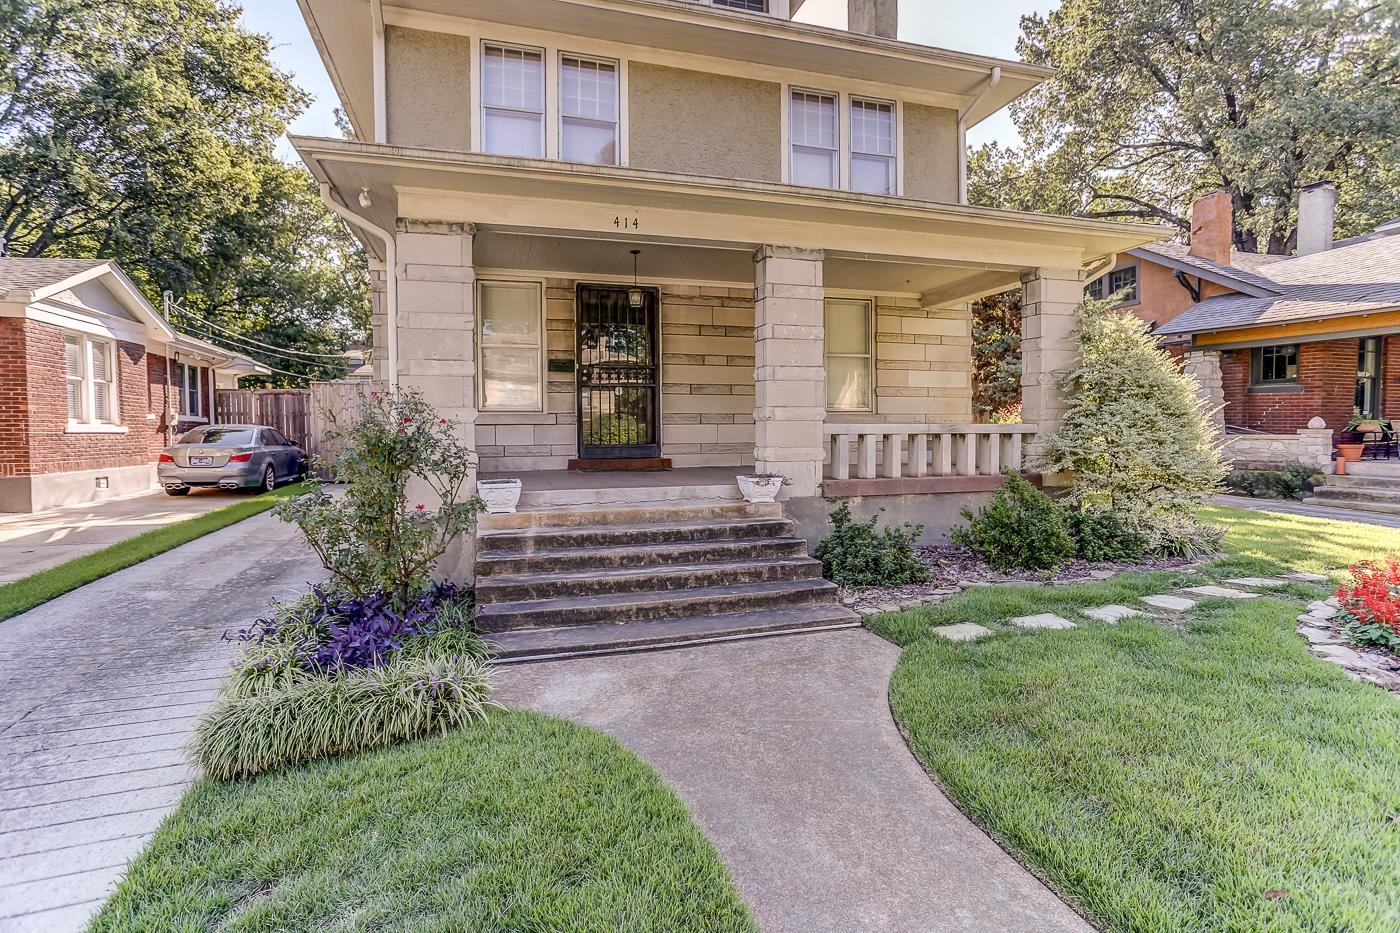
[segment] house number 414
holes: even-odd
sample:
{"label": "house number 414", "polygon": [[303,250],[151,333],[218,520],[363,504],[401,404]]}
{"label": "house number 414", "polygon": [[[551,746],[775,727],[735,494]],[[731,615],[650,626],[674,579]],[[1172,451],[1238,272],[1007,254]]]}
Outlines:
{"label": "house number 414", "polygon": [[631,229],[635,230],[640,228],[640,222],[639,217],[618,215],[614,219],[614,227],[620,229]]}

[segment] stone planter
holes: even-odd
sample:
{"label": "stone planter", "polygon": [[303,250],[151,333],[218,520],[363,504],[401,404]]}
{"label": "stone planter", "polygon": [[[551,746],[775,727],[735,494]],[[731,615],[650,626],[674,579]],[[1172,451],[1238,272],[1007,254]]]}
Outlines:
{"label": "stone planter", "polygon": [[774,502],[786,481],[785,477],[778,475],[737,475],[736,480],[745,501],[752,503],[765,503]]}
{"label": "stone planter", "polygon": [[477,493],[485,505],[485,511],[489,514],[509,514],[515,512],[522,492],[522,482],[518,479],[505,479],[501,480],[477,480]]}

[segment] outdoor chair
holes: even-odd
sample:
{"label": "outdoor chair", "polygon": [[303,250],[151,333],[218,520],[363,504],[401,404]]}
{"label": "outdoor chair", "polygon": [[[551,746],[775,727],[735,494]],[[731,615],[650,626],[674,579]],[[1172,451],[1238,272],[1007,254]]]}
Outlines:
{"label": "outdoor chair", "polygon": [[1362,440],[1363,445],[1362,459],[1377,460],[1387,460],[1396,456],[1400,443],[1391,421],[1380,421],[1381,431],[1364,433]]}

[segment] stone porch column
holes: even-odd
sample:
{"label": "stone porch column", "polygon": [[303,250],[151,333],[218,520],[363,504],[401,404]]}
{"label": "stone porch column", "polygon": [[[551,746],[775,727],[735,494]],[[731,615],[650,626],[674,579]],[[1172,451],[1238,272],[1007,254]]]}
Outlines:
{"label": "stone porch column", "polygon": [[[473,242],[474,229],[470,225],[420,222],[400,218],[396,226],[399,268],[397,334],[399,388],[416,390],[445,417],[456,424],[460,440],[474,451],[477,419]],[[466,541],[446,554],[438,567],[439,576],[458,581],[472,579],[474,542]],[[470,480],[463,494],[470,496],[476,491]]]}
{"label": "stone porch column", "polygon": [[1057,372],[1075,362],[1078,350],[1073,332],[1077,319],[1076,311],[1083,300],[1083,275],[1079,268],[1040,268],[1022,276],[1022,403],[1024,423],[1037,425],[1043,435],[1060,425],[1067,405],[1057,385]]}
{"label": "stone porch column", "polygon": [[1203,350],[1192,350],[1187,353],[1183,362],[1183,371],[1197,381],[1197,394],[1209,404],[1211,421],[1222,434],[1225,427],[1225,399],[1221,363],[1223,354],[1219,351]]}
{"label": "stone porch column", "polygon": [[823,251],[764,245],[755,252],[755,373],[756,471],[783,474],[791,481],[785,492],[791,498],[813,497],[819,494],[824,455],[825,383]]}

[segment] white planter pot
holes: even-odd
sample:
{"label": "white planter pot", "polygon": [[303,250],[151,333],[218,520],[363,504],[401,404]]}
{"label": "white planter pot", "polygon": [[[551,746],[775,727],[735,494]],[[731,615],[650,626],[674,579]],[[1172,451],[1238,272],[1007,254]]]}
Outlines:
{"label": "white planter pot", "polygon": [[766,476],[738,475],[736,479],[744,499],[751,503],[767,503],[775,501],[783,486],[783,477],[777,476]]}
{"label": "white planter pot", "polygon": [[477,481],[477,493],[485,505],[485,511],[489,514],[509,514],[515,512],[522,492],[522,482],[517,479],[508,479],[504,480]]}

